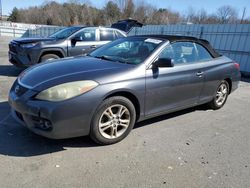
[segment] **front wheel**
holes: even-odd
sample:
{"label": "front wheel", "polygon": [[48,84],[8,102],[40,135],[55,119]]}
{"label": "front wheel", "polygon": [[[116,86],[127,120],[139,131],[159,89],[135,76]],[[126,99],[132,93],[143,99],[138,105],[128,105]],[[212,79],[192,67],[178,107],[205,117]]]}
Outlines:
{"label": "front wheel", "polygon": [[220,109],[226,102],[227,98],[229,94],[229,86],[227,81],[223,80],[220,84],[213,99],[209,104],[210,107],[215,110]]}
{"label": "front wheel", "polygon": [[112,144],[119,142],[127,136],[133,127],[135,123],[136,117],[136,112],[133,103],[125,97],[116,96],[107,99],[103,101],[101,105],[98,108],[93,118],[91,126],[90,137],[96,142],[103,145]]}
{"label": "front wheel", "polygon": [[54,54],[45,54],[47,55],[43,55],[41,58],[40,62],[45,62],[51,60],[59,59],[60,57]]}

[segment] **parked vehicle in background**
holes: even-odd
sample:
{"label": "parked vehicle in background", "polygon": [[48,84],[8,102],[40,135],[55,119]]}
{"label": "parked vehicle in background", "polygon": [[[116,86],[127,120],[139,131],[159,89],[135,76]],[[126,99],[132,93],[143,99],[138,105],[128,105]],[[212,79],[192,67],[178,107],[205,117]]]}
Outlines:
{"label": "parked vehicle in background", "polygon": [[126,37],[127,32],[133,27],[140,27],[143,25],[138,22],[134,20],[129,19],[127,20],[118,21],[116,25],[112,24],[111,28],[103,27],[97,27],[75,26],[65,28],[53,34],[47,38],[21,38],[13,40],[9,44],[9,61],[13,64],[20,67],[26,67],[42,62],[49,60],[81,55],[90,53],[92,51],[96,48],[109,42],[121,38]]}
{"label": "parked vehicle in background", "polygon": [[85,57],[79,57],[55,60],[51,63],[45,63],[29,68],[22,73],[15,82],[10,91],[9,102],[13,110],[14,117],[35,133],[51,138],[64,138],[88,135],[96,142],[102,144],[112,144],[120,141],[128,135],[136,122],[167,113],[202,104],[208,103],[212,109],[219,109],[224,105],[229,94],[237,88],[240,79],[239,64],[224,56],[219,55],[210,45],[207,41],[191,37],[155,35],[147,36],[136,36],[119,39],[97,49]]}

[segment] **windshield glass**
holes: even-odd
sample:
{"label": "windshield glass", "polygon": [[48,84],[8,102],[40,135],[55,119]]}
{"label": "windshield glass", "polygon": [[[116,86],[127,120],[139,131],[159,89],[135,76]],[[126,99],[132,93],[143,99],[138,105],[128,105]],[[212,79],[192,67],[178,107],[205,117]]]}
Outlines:
{"label": "windshield glass", "polygon": [[81,27],[69,27],[62,29],[49,36],[50,38],[63,39],[67,38],[68,37],[77,31],[81,29]]}
{"label": "windshield glass", "polygon": [[143,37],[137,37],[139,38],[132,37],[134,38],[127,38],[119,39],[115,41],[101,47],[89,54],[89,56],[119,62],[121,63],[134,64],[134,65],[142,63],[163,41],[161,40]]}

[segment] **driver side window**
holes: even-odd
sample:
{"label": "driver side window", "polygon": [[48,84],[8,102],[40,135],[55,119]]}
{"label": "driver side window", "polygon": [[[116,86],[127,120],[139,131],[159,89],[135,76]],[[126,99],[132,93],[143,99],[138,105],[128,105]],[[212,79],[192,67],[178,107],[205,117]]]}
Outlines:
{"label": "driver side window", "polygon": [[94,28],[88,28],[90,29],[85,29],[82,31],[76,34],[74,38],[78,38],[82,41],[96,41],[96,29]]}
{"label": "driver side window", "polygon": [[194,43],[190,42],[176,42],[169,45],[163,50],[159,56],[159,58],[171,58],[173,61],[174,65],[189,64],[193,63],[197,61],[197,55],[195,49]]}

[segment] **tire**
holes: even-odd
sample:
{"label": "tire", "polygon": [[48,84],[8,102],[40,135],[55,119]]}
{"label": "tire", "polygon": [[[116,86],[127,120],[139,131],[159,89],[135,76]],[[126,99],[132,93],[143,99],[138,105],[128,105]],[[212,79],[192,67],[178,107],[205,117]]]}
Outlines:
{"label": "tire", "polygon": [[[214,97],[212,101],[208,103],[209,107],[210,107],[214,110],[217,110],[223,107],[227,100],[229,93],[229,85],[227,81],[223,80],[217,88],[217,89],[215,93]],[[219,100],[219,97],[221,97],[221,100]]]}
{"label": "tire", "polygon": [[93,117],[91,125],[90,136],[92,140],[99,144],[103,145],[107,145],[116,143],[122,140],[129,134],[133,127],[135,123],[136,117],[136,113],[135,108],[132,102],[128,99],[124,97],[119,96],[115,96],[105,100],[101,103]]}
{"label": "tire", "polygon": [[44,62],[50,60],[59,59],[60,57],[54,54],[45,54],[47,55],[43,55],[41,58],[41,61],[39,62]]}

